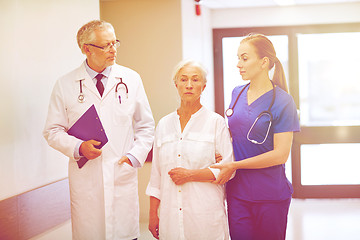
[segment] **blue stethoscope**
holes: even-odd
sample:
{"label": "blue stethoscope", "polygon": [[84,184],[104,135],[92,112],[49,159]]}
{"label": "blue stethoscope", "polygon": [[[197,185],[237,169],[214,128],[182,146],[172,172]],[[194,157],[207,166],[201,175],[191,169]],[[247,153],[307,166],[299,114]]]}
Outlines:
{"label": "blue stethoscope", "polygon": [[[118,77],[116,77],[119,81],[116,86],[115,89],[115,98],[119,97],[119,102],[121,105],[121,96],[122,95],[118,94],[118,88],[121,87],[122,84],[125,89],[126,93],[126,98],[128,98],[128,89],[127,85],[123,82],[122,78]],[[78,98],[78,102],[81,103],[85,102],[85,97],[83,93],[82,84],[83,79],[81,79],[80,82],[80,92]]]}
{"label": "blue stethoscope", "polygon": [[[276,93],[274,83],[271,81],[273,88],[272,90],[273,92],[272,100],[268,110],[263,111],[259,114],[250,128],[247,134],[247,140],[255,144],[263,144],[266,140],[268,136],[272,123],[273,119],[273,115],[272,115],[271,111],[270,111],[274,103],[276,97]],[[269,123],[265,137],[263,140],[264,141],[259,142],[253,139],[250,139],[250,134],[258,120],[264,116],[268,116],[270,120]],[[225,115],[228,117],[230,117],[232,116],[234,112],[234,108],[241,94],[242,94],[246,87],[248,87],[250,83],[246,84],[248,85],[245,85],[238,95],[232,107],[230,107],[225,111]]]}

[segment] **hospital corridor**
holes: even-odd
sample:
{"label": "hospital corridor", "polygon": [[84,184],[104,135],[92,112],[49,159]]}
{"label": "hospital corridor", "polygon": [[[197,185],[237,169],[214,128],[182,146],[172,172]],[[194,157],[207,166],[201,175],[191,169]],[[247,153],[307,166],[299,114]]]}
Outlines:
{"label": "hospital corridor", "polygon": [[[258,203],[272,214],[274,221],[260,221],[264,231],[252,231],[253,220],[244,228],[232,225],[232,231],[245,232],[249,229],[249,235],[259,235],[276,225],[275,235],[283,238],[287,215],[286,240],[360,240],[360,44],[360,0],[67,0],[55,1],[33,0],[0,0],[0,18],[2,32],[0,42],[0,136],[0,240],[71,240],[77,234],[96,232],[97,236],[120,236],[124,229],[116,226],[126,225],[127,237],[135,238],[139,232],[136,223],[140,222],[140,240],[155,239],[148,229],[149,219],[153,219],[152,232],[158,231],[156,211],[149,212],[167,204],[177,197],[177,205],[166,215],[186,215],[194,223],[198,218],[203,225],[187,224],[188,228],[207,229],[211,218],[208,209],[220,207],[212,212],[220,218],[215,221],[220,236],[229,236],[227,219],[236,222],[237,212],[228,218],[224,206],[224,187],[210,183],[225,171],[240,172],[228,186],[229,206],[242,207],[242,214]],[[206,182],[209,189],[196,184],[193,197],[176,184],[173,170],[199,162],[216,163],[212,156],[219,148],[228,153],[221,172],[202,165],[195,170],[207,170],[206,181],[188,180],[197,184]],[[91,114],[105,144],[100,152],[93,141],[72,136],[69,130],[88,109],[97,110]],[[257,37],[271,47],[271,54],[262,56],[251,37]],[[189,212],[195,209],[207,213],[193,219],[184,213],[183,198]],[[167,186],[166,204],[157,205],[163,184]],[[185,236],[182,225],[174,222],[167,227]],[[194,119],[201,108],[207,113],[197,120],[200,124],[185,125]],[[217,199],[210,204],[202,204],[204,192]],[[176,67],[185,60],[202,64]],[[173,167],[159,169],[169,158]],[[72,229],[71,212],[74,208],[73,215],[78,228]],[[87,160],[84,153],[90,160],[81,169],[78,160]],[[212,236],[212,231],[196,231],[199,235],[205,233]],[[191,131],[186,140],[184,132],[196,125]],[[96,131],[93,124],[84,133]],[[164,180],[162,171],[167,171],[170,177]],[[70,203],[70,190],[76,201]],[[117,215],[129,215],[126,221]],[[88,214],[86,207],[96,209]],[[151,175],[153,184],[147,189]],[[138,185],[138,203],[136,192],[136,180]],[[95,21],[100,27],[91,26]]]}

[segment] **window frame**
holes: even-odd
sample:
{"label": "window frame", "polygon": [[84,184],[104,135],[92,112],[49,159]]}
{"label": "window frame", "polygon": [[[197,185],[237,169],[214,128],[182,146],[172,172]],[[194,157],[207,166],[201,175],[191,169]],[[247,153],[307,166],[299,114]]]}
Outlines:
{"label": "window frame", "polygon": [[[224,97],[223,74],[222,37],[238,37],[245,36],[250,33],[261,33],[265,35],[287,35],[289,43],[289,73],[288,80],[289,86],[289,91],[293,98],[298,109],[299,109],[299,82],[298,51],[297,34],[341,33],[342,32],[360,32],[360,23],[347,23],[343,24],[328,24],[308,25],[286,26],[257,27],[241,28],[221,28],[213,29],[214,76],[215,111],[224,117]],[[301,144],[308,144],[345,143],[360,143],[360,126],[301,126],[301,132],[294,133],[294,137],[291,154],[292,168],[292,184],[294,188],[293,198],[360,198],[360,185],[301,185]]]}

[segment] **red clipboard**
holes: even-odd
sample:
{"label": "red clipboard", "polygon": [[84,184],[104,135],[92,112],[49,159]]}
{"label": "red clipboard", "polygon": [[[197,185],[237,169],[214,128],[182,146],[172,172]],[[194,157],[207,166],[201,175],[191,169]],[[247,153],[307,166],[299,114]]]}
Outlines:
{"label": "red clipboard", "polygon": [[[68,134],[80,139],[84,141],[92,140],[93,139],[102,143],[98,146],[94,146],[100,150],[108,141],[105,131],[101,122],[98,114],[94,105],[92,105],[73,125],[67,132]],[[78,167],[82,168],[88,160],[87,158],[83,157],[77,161]]]}

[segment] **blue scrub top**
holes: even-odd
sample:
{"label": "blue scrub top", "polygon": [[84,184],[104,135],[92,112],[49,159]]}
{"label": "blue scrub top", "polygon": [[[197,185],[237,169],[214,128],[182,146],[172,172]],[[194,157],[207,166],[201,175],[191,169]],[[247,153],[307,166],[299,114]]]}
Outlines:
{"label": "blue scrub top", "polygon": [[[268,110],[272,100],[273,90],[267,92],[249,105],[247,102],[247,92],[249,87],[246,87],[234,108],[234,114],[228,118],[228,122],[232,137],[233,143],[234,154],[236,161],[240,161],[244,159],[259,155],[269,151],[273,150],[273,137],[275,133],[300,131],[299,120],[297,113],[296,106],[291,96],[279,87],[275,87],[276,97],[273,105],[270,111],[273,116],[272,124],[266,141],[261,145],[250,142],[247,138],[248,132],[258,115],[263,111]],[[278,201],[290,198],[293,191],[291,184],[286,177],[285,172],[285,164],[261,169],[241,169],[237,170],[235,177],[227,183],[227,195],[248,201],[256,202],[261,201]],[[261,143],[265,137],[269,122],[269,118],[265,116],[260,118],[253,128],[249,137]],[[238,95],[245,85],[236,87],[233,91],[230,106],[233,106]]]}

